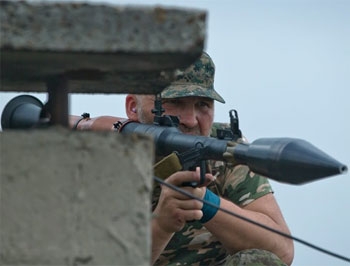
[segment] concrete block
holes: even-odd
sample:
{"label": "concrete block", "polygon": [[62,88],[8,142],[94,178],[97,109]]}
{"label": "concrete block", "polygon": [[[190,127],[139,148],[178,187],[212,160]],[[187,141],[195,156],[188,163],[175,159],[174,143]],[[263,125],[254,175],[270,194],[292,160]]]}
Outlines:
{"label": "concrete block", "polygon": [[159,6],[150,7],[134,6],[120,6],[92,3],[46,2],[1,1],[0,15],[1,85],[0,91],[9,91],[46,92],[45,80],[50,76],[63,75],[72,81],[69,86],[70,92],[79,93],[141,93],[152,94],[162,91],[174,78],[174,69],[183,68],[195,61],[201,54],[204,47],[206,28],[206,14],[205,10],[170,8]]}
{"label": "concrete block", "polygon": [[153,143],[150,138],[139,136],[126,136],[111,132],[77,132],[57,127],[46,130],[8,131],[0,133],[1,147],[1,199],[0,206],[1,220],[0,243],[0,265],[149,265],[150,257],[150,223]]}

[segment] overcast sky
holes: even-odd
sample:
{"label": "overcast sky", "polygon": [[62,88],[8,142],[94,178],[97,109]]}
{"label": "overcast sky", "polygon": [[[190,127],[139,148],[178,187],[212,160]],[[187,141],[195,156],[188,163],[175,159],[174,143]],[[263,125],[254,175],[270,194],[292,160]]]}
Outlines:
{"label": "overcast sky", "polygon": [[[300,138],[308,141],[346,165],[350,166],[350,103],[350,1],[346,0],[313,1],[309,0],[243,1],[145,1],[104,1],[119,4],[135,3],[150,4],[160,3],[164,6],[178,6],[205,9],[208,13],[206,46],[205,50],[211,55],[216,65],[215,87],[226,100],[226,104],[217,103],[215,121],[228,122],[228,111],[233,108],[238,110],[241,130],[250,141],[264,137],[287,137]],[[294,236],[344,256],[350,257],[350,174],[348,173],[297,186],[271,181],[279,204]],[[78,115],[88,111],[92,116],[105,115],[125,116],[124,107],[124,95],[72,95],[70,113]],[[350,264],[343,261],[312,249],[296,242],[295,266],[328,265],[339,266]],[[17,94],[9,93],[0,93],[0,109]],[[32,94],[45,102],[47,94]]]}

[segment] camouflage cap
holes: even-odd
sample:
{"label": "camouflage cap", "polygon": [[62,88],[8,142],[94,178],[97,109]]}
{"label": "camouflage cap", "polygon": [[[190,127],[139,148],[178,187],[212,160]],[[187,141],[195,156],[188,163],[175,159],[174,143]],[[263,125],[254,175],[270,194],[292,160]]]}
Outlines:
{"label": "camouflage cap", "polygon": [[176,80],[163,90],[161,94],[162,98],[175,98],[192,96],[207,97],[225,104],[225,100],[215,91],[214,86],[215,65],[210,57],[207,53],[203,52],[202,56],[186,69],[184,70],[178,70],[176,74]]}

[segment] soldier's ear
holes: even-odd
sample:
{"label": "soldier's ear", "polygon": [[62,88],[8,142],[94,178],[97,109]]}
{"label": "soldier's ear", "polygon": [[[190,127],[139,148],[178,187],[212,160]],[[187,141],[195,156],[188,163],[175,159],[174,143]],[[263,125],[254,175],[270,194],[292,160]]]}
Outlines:
{"label": "soldier's ear", "polygon": [[138,120],[137,111],[137,100],[135,95],[132,95],[130,94],[126,96],[125,105],[125,110],[128,118],[132,120],[137,121]]}

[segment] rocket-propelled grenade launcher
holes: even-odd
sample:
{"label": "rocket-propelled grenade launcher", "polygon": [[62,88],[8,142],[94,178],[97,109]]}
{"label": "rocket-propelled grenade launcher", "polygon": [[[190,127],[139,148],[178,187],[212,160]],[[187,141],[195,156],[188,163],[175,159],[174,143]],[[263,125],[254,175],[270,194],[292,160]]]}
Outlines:
{"label": "rocket-propelled grenade launcher", "polygon": [[[201,183],[204,182],[206,160],[215,160],[224,161],[233,166],[240,164],[247,165],[253,172],[281,182],[292,184],[301,184],[347,172],[347,166],[339,162],[305,140],[289,138],[262,138],[249,143],[244,143],[239,129],[237,111],[230,110],[230,128],[217,131],[217,138],[211,137],[188,135],[180,132],[177,126],[179,122],[177,117],[162,115],[163,111],[160,99],[156,96],[155,107],[152,111],[155,115],[154,124],[145,124],[129,121],[124,122],[118,121],[115,125],[116,130],[124,134],[136,133],[150,135],[154,139],[156,154],[160,156],[167,156],[175,154],[180,166],[179,170],[186,170],[193,169],[197,166],[201,167]],[[43,104],[33,96],[23,95],[14,98],[6,105],[2,113],[1,122],[3,129],[22,129],[38,127],[43,123],[47,123],[47,114],[43,115],[44,111]],[[189,184],[194,186],[199,184]]]}
{"label": "rocket-propelled grenade launcher", "polygon": [[[129,121],[120,128],[120,132],[125,134],[136,133],[151,135],[154,139],[157,155],[164,156],[176,151],[181,158],[182,154],[192,150],[196,158],[192,158],[193,164],[197,164],[203,160],[218,160],[227,162],[233,165],[243,164],[248,166],[253,172],[281,182],[293,184],[301,184],[327,177],[343,173],[347,171],[347,166],[341,163],[306,141],[301,139],[287,138],[264,138],[258,139],[250,143],[241,143],[234,141],[201,136],[196,136],[183,134],[175,127],[168,127],[137,123]],[[184,163],[192,165],[185,160]]]}
{"label": "rocket-propelled grenade launcher", "polygon": [[347,166],[339,162],[307,141],[301,139],[289,138],[264,138],[258,139],[249,144],[242,141],[242,134],[239,128],[237,111],[232,109],[229,113],[230,117],[230,128],[225,130],[218,130],[217,134],[218,138],[188,135],[180,132],[177,126],[179,120],[175,117],[161,115],[162,110],[157,109],[155,103],[155,109],[151,111],[155,114],[155,123],[152,125],[139,123],[130,121],[116,123],[115,128],[120,132],[126,134],[135,133],[146,134],[152,136],[155,142],[156,154],[160,156],[166,156],[174,152],[177,154],[183,170],[193,169],[196,166],[201,166],[201,182],[204,182],[204,172],[203,161],[208,160],[215,160],[224,161],[232,165],[244,164],[248,166],[251,171],[283,183],[296,184],[301,184],[317,180],[323,178],[347,172]]}

